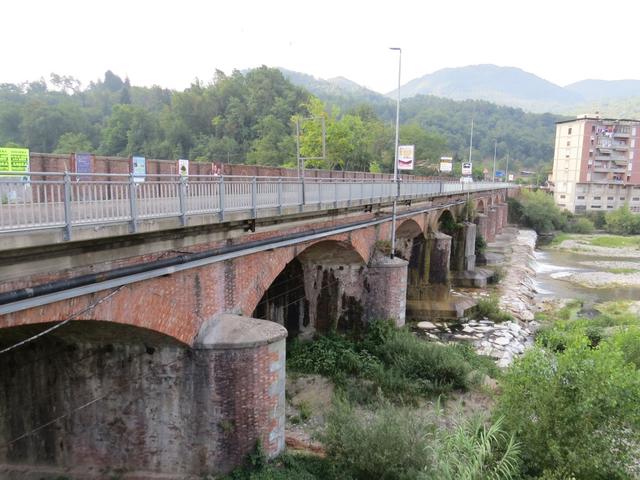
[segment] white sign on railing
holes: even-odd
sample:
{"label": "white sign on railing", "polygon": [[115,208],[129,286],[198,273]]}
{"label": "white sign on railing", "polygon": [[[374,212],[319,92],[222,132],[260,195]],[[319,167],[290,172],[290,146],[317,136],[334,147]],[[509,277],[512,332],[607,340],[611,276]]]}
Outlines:
{"label": "white sign on railing", "polygon": [[189,160],[187,159],[179,159],[178,162],[178,169],[179,175],[184,176],[188,176],[189,174]]}
{"label": "white sign on railing", "polygon": [[132,159],[132,171],[134,178],[134,182],[144,182],[146,174],[146,161],[145,157],[135,156]]}

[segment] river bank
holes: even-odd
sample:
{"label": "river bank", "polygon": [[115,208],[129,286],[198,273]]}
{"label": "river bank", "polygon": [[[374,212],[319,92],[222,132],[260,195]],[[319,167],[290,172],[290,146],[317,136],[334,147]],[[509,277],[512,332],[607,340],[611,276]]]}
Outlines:
{"label": "river bank", "polygon": [[[551,274],[551,278],[570,283],[576,286],[591,289],[602,289],[613,290],[621,287],[627,289],[624,296],[634,299],[640,299],[640,242],[640,237],[634,236],[619,236],[604,234],[580,235],[565,235],[560,236],[553,244],[544,249],[549,252],[561,252],[572,260],[572,264]],[[606,292],[606,296],[615,299],[620,297],[614,293]],[[639,290],[634,294],[633,289]]]}
{"label": "river bank", "polygon": [[535,332],[539,325],[535,320],[535,312],[549,307],[550,300],[542,300],[542,306],[538,306],[536,300],[537,291],[534,279],[536,272],[536,261],[534,253],[537,237],[535,231],[508,227],[492,242],[487,245],[485,255],[489,264],[487,268],[493,269],[499,281],[497,285],[482,289],[467,289],[457,292],[473,298],[480,304],[479,310],[483,311],[483,303],[490,308],[495,302],[497,307],[511,319],[504,321],[479,314],[457,323],[430,321],[419,322],[416,326],[417,332],[429,339],[444,342],[469,342],[478,354],[491,357],[499,367],[505,368],[517,357],[533,344]]}

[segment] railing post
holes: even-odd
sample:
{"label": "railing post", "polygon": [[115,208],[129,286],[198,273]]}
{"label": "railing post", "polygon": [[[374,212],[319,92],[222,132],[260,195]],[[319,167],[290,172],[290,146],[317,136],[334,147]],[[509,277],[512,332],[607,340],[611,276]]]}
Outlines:
{"label": "railing post", "polygon": [[186,219],[186,177],[181,175],[180,174],[179,191],[180,214],[181,222],[181,226],[185,226],[187,222]]}
{"label": "railing post", "polygon": [[322,192],[323,188],[322,187],[322,183],[318,183],[318,205],[320,210],[322,207]]}
{"label": "railing post", "polygon": [[282,215],[283,209],[282,188],[283,190],[282,181],[282,177],[278,177],[277,191],[277,195],[278,211],[279,215]]}
{"label": "railing post", "polygon": [[65,226],[64,239],[67,241],[71,240],[72,219],[71,204],[71,179],[69,173],[65,171],[64,176],[64,208]]}
{"label": "railing post", "polygon": [[349,181],[348,184],[348,207],[351,207],[352,203],[352,188],[353,182]]}
{"label": "railing post", "polygon": [[306,193],[305,182],[305,178],[303,175],[302,180],[302,201],[300,210],[301,212],[304,210],[304,206],[306,203]]}
{"label": "railing post", "polygon": [[223,223],[224,221],[225,197],[225,191],[224,176],[222,175],[220,176],[219,185],[219,213],[220,219]]}
{"label": "railing post", "polygon": [[251,195],[252,201],[252,214],[254,219],[257,218],[257,180],[255,176],[252,179]]}
{"label": "railing post", "polygon": [[131,233],[137,232],[137,219],[138,215],[137,208],[137,188],[134,175],[132,172],[129,177],[129,194],[130,206],[131,218],[130,229]]}
{"label": "railing post", "polygon": [[334,183],[333,185],[334,197],[334,208],[337,208],[338,202],[338,188],[337,188],[339,184],[338,183]]}

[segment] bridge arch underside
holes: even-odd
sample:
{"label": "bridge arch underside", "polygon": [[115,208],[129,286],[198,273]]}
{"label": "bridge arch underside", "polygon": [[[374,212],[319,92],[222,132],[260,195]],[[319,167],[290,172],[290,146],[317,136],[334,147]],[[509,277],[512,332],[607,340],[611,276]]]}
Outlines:
{"label": "bridge arch underside", "polygon": [[[38,471],[32,478],[67,476],[71,478],[108,478],[121,472],[135,471],[143,478],[181,478],[225,472],[240,464],[259,439],[271,455],[281,450],[284,438],[279,439],[277,417],[284,406],[275,387],[284,377],[284,335],[276,342],[235,348],[227,343],[222,349],[207,344],[192,348],[169,336],[151,330],[114,322],[81,320],[69,322],[45,335],[0,355],[0,478],[25,478],[25,472]],[[0,333],[0,350],[36,335],[57,324],[44,323],[5,328]],[[241,403],[234,397],[245,391]]]}
{"label": "bridge arch underside", "polygon": [[253,312],[252,317],[270,320],[285,326],[290,336],[302,335],[310,335],[315,332],[324,333],[334,330],[349,330],[361,328],[366,317],[367,290],[365,286],[367,279],[367,262],[349,241],[325,240],[307,247],[290,260],[265,291]]}

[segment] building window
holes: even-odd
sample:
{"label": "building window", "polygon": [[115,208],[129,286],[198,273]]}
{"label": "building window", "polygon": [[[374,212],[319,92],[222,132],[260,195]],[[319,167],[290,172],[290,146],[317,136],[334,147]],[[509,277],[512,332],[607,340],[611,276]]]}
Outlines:
{"label": "building window", "polygon": [[568,135],[571,135],[572,133],[572,129],[570,126],[568,129]]}
{"label": "building window", "polygon": [[596,131],[596,126],[594,125],[592,125],[591,129],[592,133]]}
{"label": "building window", "polygon": [[608,197],[607,200],[614,200],[614,197]]}
{"label": "building window", "polygon": [[601,205],[591,205],[591,208],[594,209],[600,209],[601,207]]}
{"label": "building window", "polygon": [[632,201],[640,201],[640,197],[634,197],[633,196]]}
{"label": "building window", "polygon": [[613,209],[613,207],[614,206],[610,205],[606,207],[609,209]]}
{"label": "building window", "polygon": [[596,196],[592,198],[595,200],[599,200],[602,198],[600,196]]}
{"label": "building window", "polygon": [[568,154],[566,154],[565,157],[568,158],[571,156]]}
{"label": "building window", "polygon": [[625,200],[626,197],[620,197],[620,200]]}
{"label": "building window", "polygon": [[566,146],[570,146],[570,141],[567,141]]}
{"label": "building window", "polygon": [[564,195],[560,195],[561,200],[562,199],[565,199],[567,197]]}
{"label": "building window", "polygon": [[580,200],[584,200],[585,197],[583,196],[577,196],[577,199]]}

